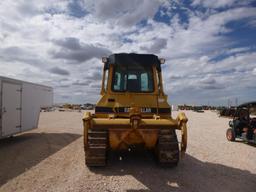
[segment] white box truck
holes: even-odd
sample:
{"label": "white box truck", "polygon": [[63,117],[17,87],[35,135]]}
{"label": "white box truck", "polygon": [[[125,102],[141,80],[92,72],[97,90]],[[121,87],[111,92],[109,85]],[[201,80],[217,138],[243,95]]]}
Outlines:
{"label": "white box truck", "polygon": [[0,76],[0,139],[6,137],[32,129],[37,128],[41,108],[46,107],[51,107],[53,104],[53,88],[47,86],[31,83],[13,79],[8,78]]}

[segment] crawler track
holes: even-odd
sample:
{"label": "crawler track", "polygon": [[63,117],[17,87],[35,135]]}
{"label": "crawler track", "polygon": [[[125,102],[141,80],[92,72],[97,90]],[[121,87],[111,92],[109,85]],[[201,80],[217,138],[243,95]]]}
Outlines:
{"label": "crawler track", "polygon": [[104,166],[106,165],[107,151],[108,135],[106,130],[88,130],[88,143],[86,149],[86,165],[90,167]]}
{"label": "crawler track", "polygon": [[156,153],[158,161],[161,166],[172,167],[177,166],[177,165],[179,161],[179,147],[177,138],[175,130],[169,129],[162,129],[164,130],[160,130],[158,138],[158,143],[156,147]]}

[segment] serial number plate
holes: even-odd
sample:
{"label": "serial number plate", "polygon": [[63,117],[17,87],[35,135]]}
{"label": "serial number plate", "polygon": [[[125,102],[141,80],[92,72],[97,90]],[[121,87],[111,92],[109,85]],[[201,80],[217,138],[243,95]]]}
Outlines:
{"label": "serial number plate", "polygon": [[[141,108],[141,113],[151,113],[151,108]],[[125,107],[124,110],[125,113],[128,113],[130,110],[130,108]]]}

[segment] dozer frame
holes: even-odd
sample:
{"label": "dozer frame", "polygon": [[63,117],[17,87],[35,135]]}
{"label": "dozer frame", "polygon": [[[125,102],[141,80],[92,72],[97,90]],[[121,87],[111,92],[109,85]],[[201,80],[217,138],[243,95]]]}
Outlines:
{"label": "dozer frame", "polygon": [[[102,84],[101,97],[96,106],[94,115],[89,112],[85,112],[83,117],[84,133],[84,147],[86,155],[86,162],[87,166],[106,166],[107,152],[110,150],[125,150],[133,146],[141,145],[147,149],[155,149],[157,158],[161,165],[176,166],[179,160],[185,153],[187,145],[187,118],[184,113],[179,113],[176,119],[171,118],[171,109],[167,101],[167,97],[163,91],[161,68],[161,64],[163,60],[154,55],[138,54],[114,54],[106,58],[102,59],[104,64]],[[119,75],[117,72],[120,65],[126,76],[124,80],[126,91],[115,90],[115,84],[122,84],[120,79],[123,74]],[[135,90],[133,86],[129,85],[129,81],[134,82],[135,76],[141,84],[144,78],[145,84],[141,85],[140,89]],[[175,130],[181,130],[180,148],[179,146]],[[148,72],[147,80],[145,77],[146,70]],[[149,85],[151,79],[152,85]]]}

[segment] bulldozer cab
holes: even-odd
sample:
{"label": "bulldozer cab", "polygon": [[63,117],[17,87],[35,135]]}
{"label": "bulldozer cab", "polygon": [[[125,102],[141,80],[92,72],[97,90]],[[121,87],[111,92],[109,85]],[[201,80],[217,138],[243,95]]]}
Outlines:
{"label": "bulldozer cab", "polygon": [[[103,58],[102,60],[104,63],[104,72],[109,69],[108,73],[110,74],[108,83],[111,83],[110,87],[112,92],[119,92],[142,93],[152,93],[161,87],[155,87],[155,84],[160,81],[157,75],[161,70],[160,63],[161,61],[163,65],[163,59],[159,60],[157,56],[153,55],[123,54],[115,54],[107,58]],[[102,80],[105,82],[105,79]]]}
{"label": "bulldozer cab", "polygon": [[161,66],[164,62],[164,59],[159,59],[156,55],[148,54],[133,54],[122,53],[120,54],[115,54],[102,58],[104,64],[101,94],[102,96],[96,106],[95,113],[99,115],[106,115],[106,112],[118,114],[127,115],[127,112],[133,107],[139,107],[144,116],[151,116],[155,114],[170,116],[171,112],[171,108],[167,101],[167,96],[163,93],[163,88],[161,70]]}

